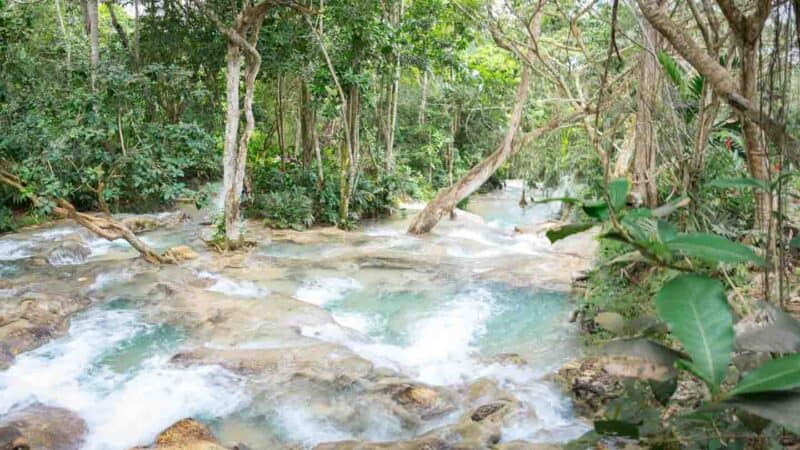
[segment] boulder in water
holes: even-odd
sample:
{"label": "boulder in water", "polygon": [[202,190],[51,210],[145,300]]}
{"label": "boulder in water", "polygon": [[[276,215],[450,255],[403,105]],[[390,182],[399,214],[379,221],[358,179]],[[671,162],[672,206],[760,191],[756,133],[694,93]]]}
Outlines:
{"label": "boulder in water", "polygon": [[201,348],[188,352],[177,353],[171,360],[175,363],[188,365],[195,364],[217,364],[229,370],[240,373],[261,375],[277,381],[302,378],[326,382],[340,382],[344,379],[352,380],[365,377],[372,371],[372,363],[360,357],[343,347],[326,343],[311,345],[303,345],[295,347],[255,349],[225,349]]}
{"label": "boulder in water", "polygon": [[22,434],[19,429],[13,426],[4,426],[0,428],[0,450],[30,450],[31,448],[30,443]]}
{"label": "boulder in water", "polygon": [[68,265],[79,264],[85,261],[91,254],[91,249],[77,236],[69,236],[49,249],[46,254],[46,259],[48,264],[56,266],[61,265]]}
{"label": "boulder in water", "polygon": [[87,426],[84,420],[74,412],[63,408],[35,404],[25,408],[13,411],[0,419],[0,449],[12,449],[16,450],[33,449],[64,450],[78,450],[84,445],[84,438],[87,431]]}
{"label": "boulder in water", "polygon": [[91,302],[85,298],[54,296],[43,294],[30,294],[25,297],[10,301],[4,301],[0,307],[0,369],[8,368],[15,357],[23,352],[32,350],[67,332],[70,316],[88,306]]}
{"label": "boulder in water", "polygon": [[163,258],[170,262],[175,263],[187,260],[195,259],[200,256],[190,247],[185,245],[180,245],[169,249],[164,253]]}
{"label": "boulder in water", "polygon": [[136,447],[132,450],[199,450],[226,450],[213,435],[207,426],[191,418],[186,418],[177,422],[161,432],[156,438],[152,445],[145,447]]}

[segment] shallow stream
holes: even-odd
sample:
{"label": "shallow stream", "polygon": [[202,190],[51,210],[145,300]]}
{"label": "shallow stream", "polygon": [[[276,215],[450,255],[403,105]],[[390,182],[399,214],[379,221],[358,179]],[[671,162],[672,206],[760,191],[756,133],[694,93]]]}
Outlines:
{"label": "shallow stream", "polygon": [[[101,241],[66,223],[0,238],[0,277],[9,283],[0,287],[0,302],[38,291],[90,297],[92,305],[72,317],[68,333],[32,351],[18,355],[9,368],[0,372],[0,416],[35,402],[71,409],[87,421],[86,449],[113,450],[151,443],[158,432],[185,416],[208,422],[223,443],[243,442],[252,449],[310,448],[320,443],[345,440],[392,441],[407,439],[455,422],[473,407],[468,394],[478,380],[488,380],[521,404],[516,413],[503,421],[501,441],[561,442],[580,436],[588,427],[575,418],[565,395],[547,377],[579,352],[569,319],[572,306],[565,284],[575,260],[575,252],[554,250],[541,234],[514,234],[514,226],[537,226],[556,215],[552,204],[519,208],[520,185],[512,182],[506,189],[477,197],[455,221],[445,220],[427,237],[412,237],[404,232],[415,206],[391,219],[366,224],[357,232],[324,231],[273,233],[251,226],[258,245],[245,255],[220,256],[205,249],[199,237],[208,231],[196,217],[178,228],[145,233],[145,241],[161,250],[180,244],[190,244],[201,256],[178,266],[155,269],[140,261],[126,244]],[[407,416],[400,414],[383,387],[396,384],[428,386],[447,399],[448,407]],[[67,238],[81,242],[90,252],[54,252],[50,247]],[[44,254],[47,263],[33,259]]]}

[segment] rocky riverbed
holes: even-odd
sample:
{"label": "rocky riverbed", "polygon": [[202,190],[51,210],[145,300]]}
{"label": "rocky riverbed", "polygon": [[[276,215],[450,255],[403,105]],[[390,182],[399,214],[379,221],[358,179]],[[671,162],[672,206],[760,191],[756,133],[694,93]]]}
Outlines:
{"label": "rocky riverbed", "polygon": [[[205,215],[160,214],[141,221],[144,239],[161,251],[180,245],[181,264],[155,267],[137,258],[129,246],[98,240],[67,222],[0,237],[0,448],[116,449],[143,448],[357,449],[406,448],[512,449],[543,448],[577,437],[589,428],[573,414],[569,398],[549,378],[562,364],[578,355],[573,328],[568,322],[572,306],[567,292],[574,274],[587,268],[595,245],[590,235],[577,235],[553,247],[537,229],[555,212],[543,204],[517,212],[518,191],[513,184],[508,190],[480,198],[473,209],[481,215],[460,211],[455,221],[445,220],[431,236],[413,237],[403,233],[413,209],[393,219],[367,224],[352,233],[325,227],[304,232],[267,230],[255,223],[248,224],[248,237],[257,244],[243,253],[217,254],[203,245]],[[532,232],[514,232],[515,225]]]}

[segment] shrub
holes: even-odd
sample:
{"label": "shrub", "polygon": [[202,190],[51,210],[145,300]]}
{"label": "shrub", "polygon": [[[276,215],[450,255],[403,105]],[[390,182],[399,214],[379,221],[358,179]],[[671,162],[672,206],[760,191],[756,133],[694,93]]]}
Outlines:
{"label": "shrub", "polygon": [[273,192],[255,195],[251,206],[247,209],[247,213],[251,217],[264,219],[265,223],[269,226],[282,229],[291,228],[299,231],[313,224],[314,220],[313,207],[313,202],[300,188],[283,191]]}

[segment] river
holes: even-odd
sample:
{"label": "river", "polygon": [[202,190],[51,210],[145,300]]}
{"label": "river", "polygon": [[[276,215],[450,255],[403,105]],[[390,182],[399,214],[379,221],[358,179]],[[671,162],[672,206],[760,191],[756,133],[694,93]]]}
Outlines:
{"label": "river", "polygon": [[[158,432],[183,417],[194,417],[208,424],[223,444],[243,442],[251,449],[302,448],[345,440],[383,442],[407,440],[426,435],[453,436],[480,449],[481,438],[464,431],[469,424],[494,433],[492,441],[562,442],[581,436],[589,427],[573,415],[569,400],[547,377],[579,353],[574,328],[568,321],[573,305],[568,292],[570,273],[584,264],[585,242],[553,248],[541,234],[514,233],[514,226],[535,227],[556,215],[553,205],[518,206],[521,185],[511,181],[506,189],[476,196],[456,220],[445,219],[429,236],[413,237],[404,232],[417,205],[410,205],[390,219],[365,223],[354,233],[325,228],[305,232],[269,231],[250,223],[247,234],[257,245],[246,253],[219,255],[205,248],[199,237],[210,230],[202,225],[202,212],[176,227],[143,234],[145,241],[160,250],[179,244],[189,244],[200,256],[176,266],[155,268],[138,259],[126,243],[102,241],[66,223],[0,237],[0,302],[10,303],[28,295],[41,294],[86,298],[87,306],[72,316],[65,334],[16,357],[0,375],[0,418],[35,402],[72,410],[87,423],[82,449],[113,450],[151,443]],[[484,404],[507,405],[493,425],[470,424],[470,414]],[[64,240],[77,243],[64,249]]]}

